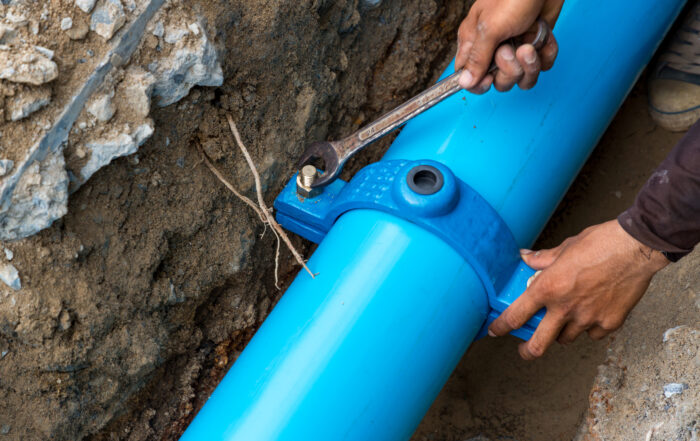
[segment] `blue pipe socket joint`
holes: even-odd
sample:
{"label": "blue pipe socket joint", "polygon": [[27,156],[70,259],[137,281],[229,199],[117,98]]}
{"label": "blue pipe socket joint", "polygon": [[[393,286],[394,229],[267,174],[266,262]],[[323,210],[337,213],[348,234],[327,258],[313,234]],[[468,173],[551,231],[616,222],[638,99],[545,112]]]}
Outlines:
{"label": "blue pipe socket joint", "polygon": [[[489,324],[499,316],[525,289],[529,279],[536,272],[519,258],[519,251],[515,238],[501,217],[480,194],[454,175],[446,165],[432,160],[384,160],[364,167],[348,182],[338,179],[325,187],[321,194],[307,198],[297,193],[297,173],[293,176],[275,201],[276,217],[281,226],[315,243],[320,243],[341,215],[354,209],[368,209],[380,211],[402,218],[434,234],[457,251],[474,269],[487,293],[490,310],[488,319],[478,335],[483,336]],[[511,333],[525,340],[529,339],[545,314],[544,308],[524,326]]]}

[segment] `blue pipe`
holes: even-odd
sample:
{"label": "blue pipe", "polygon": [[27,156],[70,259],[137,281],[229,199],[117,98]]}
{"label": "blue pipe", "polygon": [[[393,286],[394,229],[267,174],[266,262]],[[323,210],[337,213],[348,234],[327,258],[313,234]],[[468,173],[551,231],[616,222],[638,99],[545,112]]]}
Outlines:
{"label": "blue pipe", "polygon": [[[489,307],[483,282],[461,254],[436,235],[396,215],[370,209],[355,209],[340,216],[308,263],[319,275],[314,279],[301,272],[182,437],[186,440],[295,441],[308,440],[407,440],[487,318]],[[510,228],[519,247],[531,246],[684,4],[683,0],[604,1],[568,0],[555,30],[562,52],[552,72],[544,74],[535,90],[475,96],[461,92],[407,124],[383,159],[433,160],[443,164],[486,199]]]}

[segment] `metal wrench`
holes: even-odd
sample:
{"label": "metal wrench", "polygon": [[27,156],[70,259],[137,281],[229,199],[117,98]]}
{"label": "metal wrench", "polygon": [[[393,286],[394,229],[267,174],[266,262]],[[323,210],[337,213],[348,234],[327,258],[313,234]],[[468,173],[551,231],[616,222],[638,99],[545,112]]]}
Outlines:
{"label": "metal wrench", "polygon": [[[311,187],[318,187],[327,185],[336,179],[346,161],[355,153],[374,141],[391,132],[416,116],[461,90],[458,81],[462,70],[454,73],[381,117],[353,134],[339,141],[333,141],[315,142],[309,145],[297,163],[299,169],[317,159],[322,159],[325,169],[323,174],[316,178]],[[538,50],[542,48],[549,37],[550,31],[548,24],[541,17],[537,22],[537,29],[534,33],[534,37],[530,43]],[[513,39],[514,47],[526,43],[521,36]],[[488,71],[490,73],[498,69],[494,60]]]}

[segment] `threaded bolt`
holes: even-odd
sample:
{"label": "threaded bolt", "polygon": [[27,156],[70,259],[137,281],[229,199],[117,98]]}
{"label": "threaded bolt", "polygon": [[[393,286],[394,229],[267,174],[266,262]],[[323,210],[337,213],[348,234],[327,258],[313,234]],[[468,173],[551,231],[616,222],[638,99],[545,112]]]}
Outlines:
{"label": "threaded bolt", "polygon": [[297,186],[297,194],[304,198],[313,198],[319,195],[323,192],[323,188],[311,188],[311,187],[318,175],[317,169],[312,165],[305,165],[297,176],[296,182]]}
{"label": "threaded bolt", "polygon": [[318,175],[317,170],[313,165],[305,165],[301,170],[300,174],[301,176],[301,184],[305,187],[310,188],[313,183]]}

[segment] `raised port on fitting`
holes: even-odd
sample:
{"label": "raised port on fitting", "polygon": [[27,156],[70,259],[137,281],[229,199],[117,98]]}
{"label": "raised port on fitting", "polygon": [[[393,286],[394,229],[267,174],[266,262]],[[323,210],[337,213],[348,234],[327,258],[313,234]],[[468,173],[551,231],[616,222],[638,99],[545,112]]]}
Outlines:
{"label": "raised port on fitting", "polygon": [[444,181],[442,173],[435,167],[427,165],[419,165],[410,170],[407,176],[407,182],[410,188],[415,192],[422,195],[431,195],[436,193],[443,187]]}

